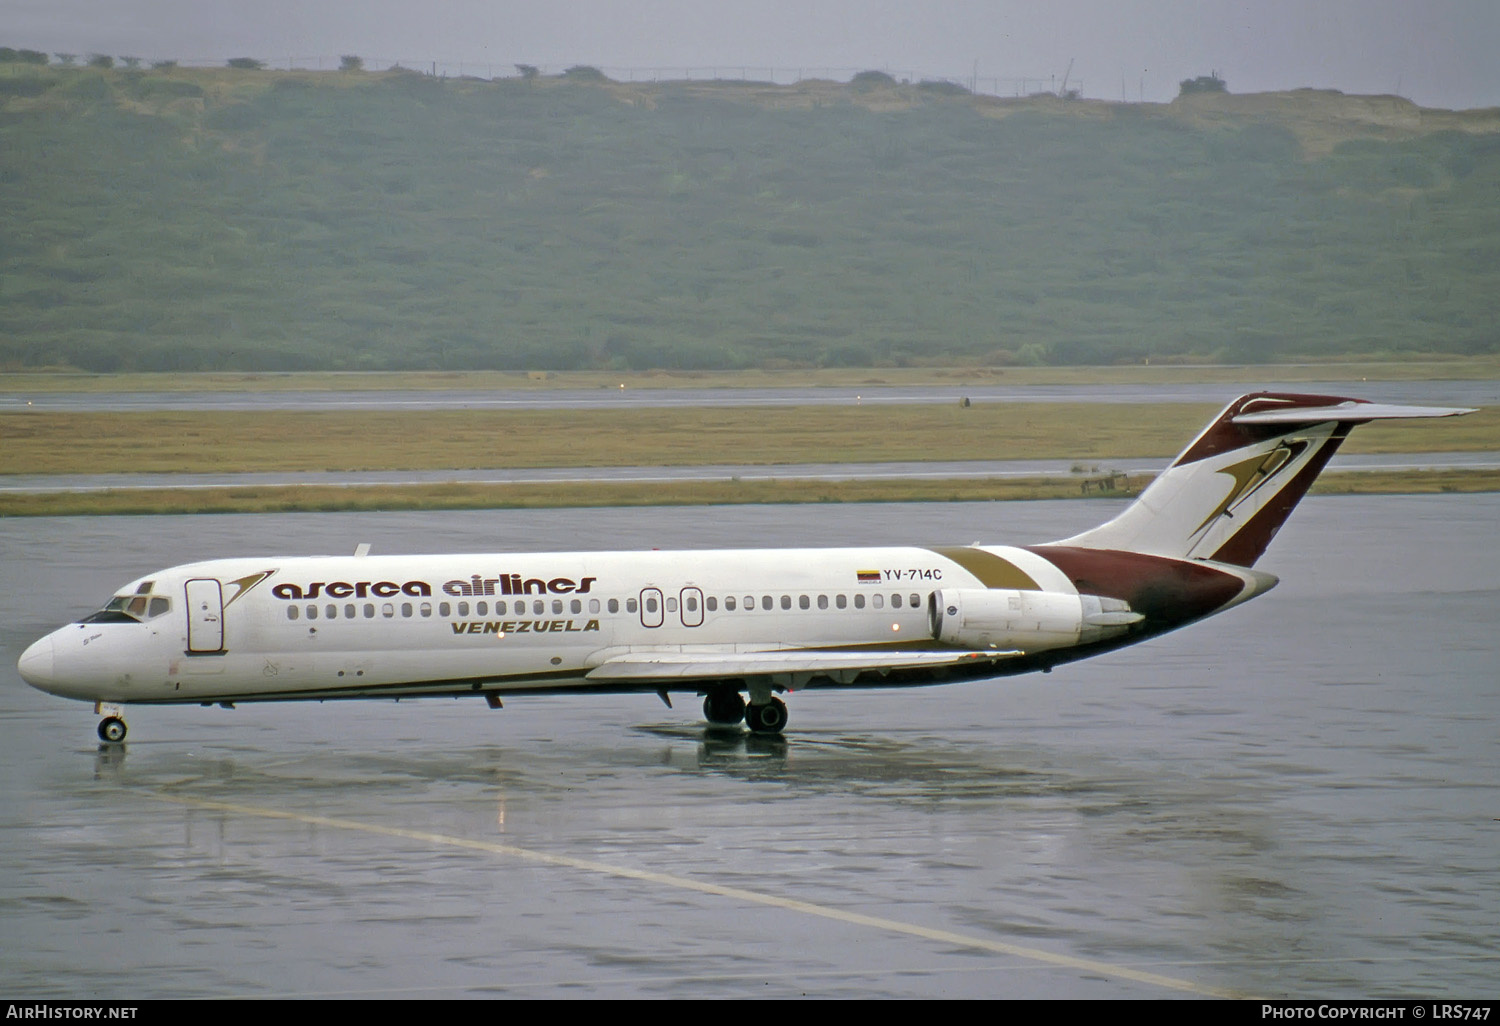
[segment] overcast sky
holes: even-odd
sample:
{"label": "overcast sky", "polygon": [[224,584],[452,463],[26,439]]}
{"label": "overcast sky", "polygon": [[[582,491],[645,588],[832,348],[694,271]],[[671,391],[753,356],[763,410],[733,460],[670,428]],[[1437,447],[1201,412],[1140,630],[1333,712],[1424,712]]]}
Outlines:
{"label": "overcast sky", "polygon": [[775,68],[778,82],[822,69],[885,69],[902,76],[1001,79],[1025,77],[1060,84],[1072,61],[1070,87],[1082,82],[1084,96],[1170,101],[1181,79],[1217,71],[1234,93],[1313,86],[1353,93],[1399,93],[1425,106],[1456,108],[1500,106],[1500,0],[781,0],[0,0],[0,45],[48,51],[213,62],[236,56],[255,56],[275,66],[335,66],[341,54],[453,73],[508,75],[519,62],[554,72],[578,63],[612,70],[693,69],[696,78],[717,69],[734,78],[743,66],[758,78]]}

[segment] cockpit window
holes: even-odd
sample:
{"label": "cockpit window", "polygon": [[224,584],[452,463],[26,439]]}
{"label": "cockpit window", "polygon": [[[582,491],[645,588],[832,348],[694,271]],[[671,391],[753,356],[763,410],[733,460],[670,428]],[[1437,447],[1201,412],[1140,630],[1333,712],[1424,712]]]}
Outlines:
{"label": "cockpit window", "polygon": [[[143,622],[165,614],[170,610],[170,599],[165,596],[151,596],[138,589],[136,593],[115,596],[100,610],[81,619],[79,623],[114,623]],[[149,587],[151,581],[142,587]]]}
{"label": "cockpit window", "polygon": [[126,605],[130,600],[130,596],[116,596],[109,601],[104,608],[82,619],[79,623],[113,623],[138,622],[140,618],[130,615],[126,610]]}

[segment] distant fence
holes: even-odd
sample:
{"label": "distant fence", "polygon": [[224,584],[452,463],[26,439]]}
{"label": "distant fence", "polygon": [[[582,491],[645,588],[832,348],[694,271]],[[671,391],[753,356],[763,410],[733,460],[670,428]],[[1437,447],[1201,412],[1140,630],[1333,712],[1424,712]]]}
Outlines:
{"label": "distant fence", "polygon": [[[814,66],[784,67],[744,65],[706,65],[667,67],[630,67],[589,65],[616,82],[717,81],[748,81],[787,85],[809,80],[848,81],[863,71],[881,71],[901,83],[940,82],[959,86],[975,93],[1005,97],[1061,92],[1065,81],[1057,76],[949,76],[926,74],[913,69]],[[521,67],[535,68],[538,75],[555,76],[580,63],[552,66],[500,61],[450,61],[361,56],[364,70],[378,71],[402,68],[438,77],[521,78]],[[269,70],[339,70],[343,57],[324,55],[259,58]],[[196,58],[177,60],[173,63],[185,67],[225,67],[229,58]],[[1082,91],[1083,80],[1066,78],[1067,91]],[[141,65],[148,68],[156,59],[141,59]],[[79,65],[87,63],[87,55],[76,58]]]}

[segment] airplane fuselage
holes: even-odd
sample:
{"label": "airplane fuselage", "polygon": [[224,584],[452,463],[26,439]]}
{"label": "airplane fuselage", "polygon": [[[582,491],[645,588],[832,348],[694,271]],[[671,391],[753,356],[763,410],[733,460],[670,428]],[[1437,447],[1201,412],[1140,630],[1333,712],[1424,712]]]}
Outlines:
{"label": "airplane fuselage", "polygon": [[[1190,576],[1150,618],[1089,616],[1086,591],[1040,547],[891,548],[414,556],[368,556],[217,560],[171,568],[126,585],[115,602],[123,607],[59,629],[27,652],[22,671],[40,687],[68,697],[114,703],[179,703],[542,691],[559,689],[622,690],[644,686],[589,673],[630,653],[700,654],[724,660],[726,679],[774,674],[733,671],[735,653],[813,651],[1005,651],[1006,659],[977,666],[901,666],[866,683],[931,683],[973,674],[1000,676],[1066,661],[1076,649],[1147,637],[1263,592],[1275,579],[1256,571],[1118,554],[1139,567],[1132,595]],[[972,637],[950,620],[940,635],[937,601],[977,596],[1002,605],[1000,621]],[[853,679],[819,679],[815,665],[785,670],[790,683],[853,683]],[[662,681],[651,687],[703,691],[703,683]],[[136,620],[128,608],[134,595],[144,616]]]}

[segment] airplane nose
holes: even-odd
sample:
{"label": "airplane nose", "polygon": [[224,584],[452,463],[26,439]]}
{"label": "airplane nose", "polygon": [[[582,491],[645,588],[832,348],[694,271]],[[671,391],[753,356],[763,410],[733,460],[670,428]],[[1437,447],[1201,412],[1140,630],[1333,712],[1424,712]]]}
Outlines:
{"label": "airplane nose", "polygon": [[45,690],[55,682],[54,669],[54,649],[53,640],[50,635],[27,647],[18,661],[18,669],[23,679],[33,686]]}

